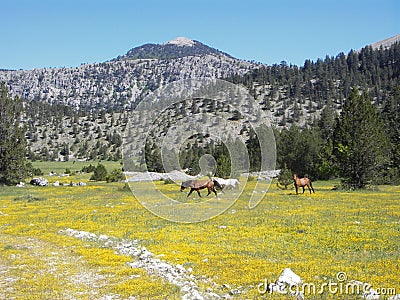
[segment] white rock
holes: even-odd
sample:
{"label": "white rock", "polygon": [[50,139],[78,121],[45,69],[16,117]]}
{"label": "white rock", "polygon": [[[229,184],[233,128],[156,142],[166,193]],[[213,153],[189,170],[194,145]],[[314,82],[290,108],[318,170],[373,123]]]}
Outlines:
{"label": "white rock", "polygon": [[296,286],[302,283],[300,276],[299,276],[293,272],[290,268],[285,268],[282,272],[277,281],[279,283],[284,283],[289,285],[290,286]]}
{"label": "white rock", "polygon": [[128,262],[127,265],[128,265],[132,268],[137,268],[141,267],[141,263],[140,263],[136,261],[137,262]]}
{"label": "white rock", "polygon": [[98,238],[99,241],[105,241],[109,239],[110,238],[106,235],[100,235]]}
{"label": "white rock", "polygon": [[362,297],[367,300],[376,300],[380,299],[380,295],[373,289],[371,287],[371,289],[363,294]]}

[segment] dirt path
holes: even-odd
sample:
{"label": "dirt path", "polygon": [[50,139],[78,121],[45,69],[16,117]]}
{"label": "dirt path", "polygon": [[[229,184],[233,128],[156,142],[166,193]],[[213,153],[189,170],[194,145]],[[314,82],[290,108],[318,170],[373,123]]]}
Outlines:
{"label": "dirt path", "polygon": [[107,278],[89,266],[82,257],[74,253],[71,248],[57,246],[47,242],[38,239],[5,235],[0,235],[1,243],[3,244],[2,255],[0,255],[0,299],[23,299],[47,297],[49,299],[80,299],[84,298],[97,299],[101,299],[100,291],[107,283]]}

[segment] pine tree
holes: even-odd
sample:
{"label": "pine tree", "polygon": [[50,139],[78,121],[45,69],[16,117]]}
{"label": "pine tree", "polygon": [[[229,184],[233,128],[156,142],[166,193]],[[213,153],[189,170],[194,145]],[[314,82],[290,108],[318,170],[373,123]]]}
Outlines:
{"label": "pine tree", "polygon": [[219,156],[216,161],[217,166],[216,167],[216,176],[224,178],[225,177],[229,177],[231,172],[231,161],[229,156],[224,154],[223,154]]}
{"label": "pine tree", "polygon": [[331,139],[335,128],[336,120],[337,116],[335,108],[333,106],[332,101],[328,100],[324,108],[322,109],[319,121],[318,122],[318,126],[321,130],[321,134],[323,138],[327,140]]}
{"label": "pine tree", "polygon": [[386,133],[391,143],[391,157],[390,168],[389,173],[391,173],[389,180],[393,182],[399,182],[400,178],[400,86],[398,85],[393,88],[392,96],[388,100],[385,105],[382,112],[385,124]]}
{"label": "pine tree", "polygon": [[343,179],[342,183],[347,187],[351,189],[356,189],[363,188],[372,181],[385,164],[387,160],[387,153],[388,143],[381,120],[379,118],[375,107],[367,94],[360,94],[356,87],[351,92],[349,97],[345,102],[334,133],[334,151],[339,169],[339,174]]}
{"label": "pine tree", "polygon": [[98,164],[96,168],[95,167],[94,172],[90,179],[90,180],[99,181],[105,181],[107,178],[107,171],[104,165],[100,164]]}
{"label": "pine tree", "polygon": [[250,170],[251,172],[260,171],[261,169],[261,155],[260,144],[256,133],[253,128],[250,128],[249,133],[249,138],[246,143],[248,154],[249,152]]}
{"label": "pine tree", "polygon": [[289,185],[293,183],[293,176],[292,171],[288,169],[286,164],[284,164],[283,168],[282,168],[278,178],[277,187],[286,190]]}
{"label": "pine tree", "polygon": [[27,174],[27,162],[25,154],[26,154],[27,142],[25,136],[26,129],[20,122],[23,108],[21,100],[17,97],[13,99],[8,96],[8,90],[5,84],[1,82],[0,87],[0,184],[14,184],[25,178]]}
{"label": "pine tree", "polygon": [[293,125],[288,129],[283,129],[277,138],[277,163],[280,168],[284,168],[285,164],[291,170],[302,176],[308,176],[314,179],[318,177],[318,170],[317,166],[318,160],[318,154],[320,153],[323,142],[318,130],[310,129],[301,129],[298,125]]}

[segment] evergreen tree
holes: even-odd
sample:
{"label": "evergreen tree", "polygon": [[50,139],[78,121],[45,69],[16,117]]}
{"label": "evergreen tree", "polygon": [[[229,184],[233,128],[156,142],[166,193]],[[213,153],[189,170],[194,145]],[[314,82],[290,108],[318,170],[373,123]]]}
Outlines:
{"label": "evergreen tree", "polygon": [[113,169],[110,174],[106,175],[106,181],[109,182],[115,182],[120,181],[124,179],[125,179],[124,175],[122,170],[117,168],[118,169]]}
{"label": "evergreen tree", "polygon": [[14,184],[24,179],[27,174],[27,162],[25,154],[26,154],[27,142],[25,136],[26,128],[20,124],[21,117],[23,109],[22,101],[16,96],[13,100],[8,94],[8,90],[5,83],[1,83],[0,86],[0,184]]}
{"label": "evergreen tree", "polygon": [[216,162],[217,166],[216,167],[216,176],[224,178],[225,177],[229,177],[231,172],[231,161],[229,155],[222,154],[217,158]]}
{"label": "evergreen tree", "polygon": [[[62,146],[62,148],[60,152],[60,155],[64,156],[64,161],[69,161],[69,157],[70,151],[69,145],[66,143],[65,142]],[[43,158],[46,160],[48,159]]]}
{"label": "evergreen tree", "polygon": [[385,164],[387,160],[387,150],[388,144],[381,120],[379,118],[375,107],[367,94],[360,94],[356,87],[351,92],[349,97],[345,102],[339,119],[335,129],[334,138],[334,151],[339,170],[339,174],[343,179],[344,186],[353,189],[363,188],[372,181]]}
{"label": "evergreen tree", "polygon": [[323,142],[318,129],[301,129],[298,125],[293,125],[288,129],[283,129],[277,137],[277,162],[279,167],[283,169],[285,165],[291,170],[302,176],[306,175],[314,179],[319,177],[318,174],[318,154],[320,153]]}
{"label": "evergreen tree", "polygon": [[100,164],[98,164],[96,168],[95,167],[94,172],[90,179],[90,180],[99,181],[105,181],[107,178],[107,171],[104,165]]}
{"label": "evergreen tree", "polygon": [[323,109],[322,109],[319,121],[318,122],[318,126],[321,130],[322,139],[323,138],[327,140],[331,139],[334,131],[336,122],[337,114],[335,109],[333,106],[332,101],[328,100],[328,101]]}
{"label": "evergreen tree", "polygon": [[291,184],[293,184],[293,176],[292,171],[287,168],[286,164],[284,164],[283,168],[282,168],[278,178],[277,187],[283,189],[287,189],[287,187]]}
{"label": "evergreen tree", "polygon": [[261,154],[260,145],[257,134],[256,133],[253,129],[254,128],[250,128],[249,133],[249,138],[246,142],[247,150],[249,155],[250,165],[250,170],[251,172],[255,172],[260,171],[261,167]]}
{"label": "evergreen tree", "polygon": [[391,155],[389,180],[392,182],[398,182],[400,179],[400,87],[398,84],[393,90],[393,92],[390,98],[386,103],[382,111],[385,124],[385,129],[389,139],[391,143]]}
{"label": "evergreen tree", "polygon": [[338,169],[336,164],[335,163],[333,153],[333,144],[332,140],[327,140],[326,144],[322,145],[318,154],[318,160],[316,166],[317,168],[318,178],[323,180],[327,180],[333,178],[337,178],[338,176]]}

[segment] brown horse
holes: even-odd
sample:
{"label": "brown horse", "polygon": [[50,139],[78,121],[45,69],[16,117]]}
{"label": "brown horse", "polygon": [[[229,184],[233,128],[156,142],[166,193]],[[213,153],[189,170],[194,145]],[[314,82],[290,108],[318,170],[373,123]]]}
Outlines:
{"label": "brown horse", "polygon": [[294,185],[296,190],[296,194],[298,194],[298,188],[301,187],[303,188],[303,194],[305,190],[305,186],[307,186],[311,195],[311,191],[315,193],[314,189],[313,189],[311,180],[310,179],[306,177],[302,178],[299,178],[296,173],[293,173]]}
{"label": "brown horse", "polygon": [[180,189],[181,193],[185,188],[190,188],[190,192],[188,193],[187,198],[193,191],[197,191],[197,192],[200,198],[201,197],[200,190],[203,189],[207,188],[208,192],[207,196],[212,192],[214,192],[215,196],[217,196],[217,193],[215,187],[217,187],[222,190],[222,188],[220,184],[215,180],[190,180],[182,183]]}

